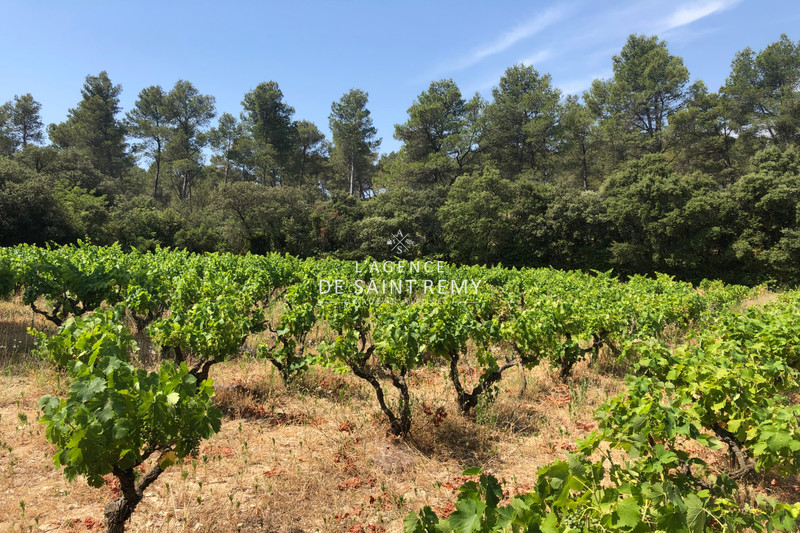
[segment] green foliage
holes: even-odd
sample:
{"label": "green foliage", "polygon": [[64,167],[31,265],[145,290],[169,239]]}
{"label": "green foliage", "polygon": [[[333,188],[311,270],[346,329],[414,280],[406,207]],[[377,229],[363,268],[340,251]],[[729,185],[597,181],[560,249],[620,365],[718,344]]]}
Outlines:
{"label": "green foliage", "polygon": [[612,61],[614,74],[612,80],[595,80],[587,95],[589,108],[611,127],[611,135],[620,135],[619,142],[624,145],[623,157],[662,152],[672,143],[668,122],[674,113],[685,105],[687,94],[686,87],[690,74],[679,57],[670,54],[664,41],[660,41],[656,36],[630,35],[619,55],[614,56]]}
{"label": "green foliage", "polygon": [[223,175],[223,183],[235,180],[237,172],[241,172],[241,168],[246,150],[246,140],[243,122],[238,121],[234,116],[228,113],[224,113],[219,116],[218,127],[211,128],[208,133],[209,144],[215,153],[210,162],[218,167]]}
{"label": "green foliage", "polygon": [[241,253],[246,251],[262,254],[280,251],[306,256],[313,253],[317,244],[311,229],[314,206],[312,193],[296,187],[267,188],[257,184],[240,182],[227,184],[221,188],[223,213],[231,215],[221,232],[224,237],[226,251]]}
{"label": "green foliage", "polygon": [[151,372],[133,367],[131,357],[137,348],[128,330],[119,323],[118,311],[98,312],[89,316],[70,318],[51,339],[39,334],[39,353],[66,371],[71,383],[66,397],[44,396],[39,402],[48,440],[58,447],[53,459],[56,466],[63,466],[65,476],[72,481],[77,475],[84,475],[92,487],[102,487],[104,475],[130,469],[140,464],[152,454],[173,451],[178,458],[185,457],[196,449],[201,440],[220,430],[221,413],[211,402],[213,387],[210,379],[199,383],[184,364],[177,366],[172,361],[164,361],[158,371]]}
{"label": "green foliage", "polygon": [[164,151],[164,157],[173,175],[171,186],[177,193],[179,199],[190,198],[196,181],[203,171],[202,160],[202,150],[207,144],[205,129],[216,114],[214,97],[202,94],[191,82],[179,80],[167,95],[163,97],[163,108],[168,124],[172,127]]}
{"label": "green foliage", "polygon": [[113,239],[125,249],[134,248],[141,251],[153,250],[159,246],[170,246],[174,244],[174,236],[183,225],[183,222],[175,217],[175,212],[170,210],[160,211],[156,200],[149,196],[142,195],[129,198],[119,202],[110,210],[108,222],[105,227]]}
{"label": "green foliage", "polygon": [[480,173],[460,177],[451,188],[446,202],[438,212],[446,241],[455,260],[466,263],[479,264],[495,263],[507,256],[514,241],[512,236],[516,234],[513,220],[507,215],[516,196],[516,188],[511,180],[501,177],[500,171],[489,168]]}
{"label": "green foliage", "polygon": [[78,186],[70,187],[66,183],[62,183],[56,188],[55,195],[56,200],[64,210],[66,223],[70,229],[71,237],[78,239],[86,239],[93,235],[98,235],[102,234],[108,218],[107,203],[105,197],[92,194]]}
{"label": "green foliage", "polygon": [[[452,79],[435,82],[409,106],[407,120],[394,128],[403,148],[376,161],[379,140],[367,107],[367,94],[354,88],[331,106],[332,145],[310,121],[296,121],[276,82],[262,83],[244,96],[241,121],[226,113],[212,130],[215,100],[182,79],[168,93],[158,86],[144,88],[124,123],[118,119],[120,90],[104,73],[87,77],[81,100],[64,123],[48,127],[53,146],[42,147],[40,104],[28,93],[0,106],[0,245],[63,243],[87,236],[111,248],[83,244],[44,249],[28,246],[0,250],[0,298],[20,290],[25,303],[61,327],[55,336],[39,336],[39,353],[66,371],[71,384],[67,397],[42,399],[48,435],[69,478],[84,474],[94,486],[109,471],[133,484],[133,468],[154,454],[184,456],[220,427],[207,367],[240,354],[247,336],[267,329],[266,316],[278,316],[259,352],[289,380],[314,363],[352,372],[369,384],[395,435],[411,432],[414,371],[431,360],[449,362],[452,387],[464,413],[495,398],[504,369],[549,363],[566,379],[577,362],[608,350],[632,368],[625,392],[598,410],[599,429],[580,444],[579,454],[542,468],[535,491],[505,500],[498,480],[473,470],[452,515],[443,521],[430,508],[406,518],[407,531],[794,531],[800,509],[763,498],[741,506],[735,496],[751,471],[797,474],[800,464],[800,412],[793,401],[798,391],[798,301],[794,292],[763,308],[731,314],[725,308],[751,294],[744,288],[703,281],[698,289],[670,277],[796,284],[800,281],[799,46],[784,36],[758,53],[746,48],[735,57],[727,83],[718,94],[690,80],[686,66],[657,37],[632,35],[612,62],[613,78],[595,81],[582,103],[574,96],[563,100],[549,77],[524,64],[510,67],[485,103],[478,95],[466,100]],[[406,257],[448,257],[465,264],[570,267],[584,272],[447,265],[436,273],[356,272],[351,262],[287,258],[271,252],[386,259],[395,253],[385,240],[400,230],[416,242]],[[478,294],[444,296],[420,287],[403,294],[319,294],[319,281],[382,283],[481,281]],[[136,368],[136,346],[123,321],[130,319],[170,357],[153,373]],[[663,338],[666,327],[680,331],[695,320],[707,326],[687,343]],[[716,449],[728,450],[731,468],[714,472],[704,457]],[[161,248],[172,245],[196,252],[226,251],[267,255],[195,254]],[[465,365],[479,377],[471,391],[460,382]],[[315,354],[305,342],[314,330],[326,337]],[[596,270],[612,267],[632,276],[625,282]],[[203,154],[209,144],[214,154],[207,166]],[[131,165],[135,154],[149,170]]]}
{"label": "green foliage", "polygon": [[572,268],[608,268],[608,254],[605,250],[613,237],[613,226],[607,212],[608,199],[594,191],[578,191],[564,186],[543,184],[529,178],[511,179],[502,177],[497,169],[488,168],[479,174],[461,176],[450,189],[447,200],[438,213],[446,246],[455,261],[470,264],[496,264],[501,262],[521,266],[539,266],[556,265]]}
{"label": "green foliage", "polygon": [[264,330],[265,325],[263,311],[254,306],[263,291],[258,279],[237,279],[235,271],[237,260],[231,257],[210,256],[205,262],[197,265],[195,269],[174,278],[170,290],[169,307],[171,311],[168,316],[157,318],[148,328],[148,334],[161,348],[173,350],[178,363],[190,354],[203,362],[221,362],[237,354],[248,334]]}
{"label": "green foliage", "polygon": [[551,170],[547,154],[555,148],[559,135],[557,131],[560,91],[551,86],[550,74],[541,75],[533,67],[520,64],[508,68],[493,91],[493,101],[487,106],[482,147],[486,149],[498,167],[507,177],[522,173],[530,173],[537,179],[546,181]]}
{"label": "green foliage", "polygon": [[281,315],[275,334],[277,338],[275,346],[271,347],[263,344],[259,346],[259,355],[271,361],[279,370],[286,381],[290,380],[298,373],[306,369],[310,361],[305,352],[306,338],[317,322],[316,307],[319,295],[319,286],[315,278],[311,277],[290,286],[287,290],[285,297],[286,309]]}
{"label": "green foliage", "polygon": [[[79,241],[77,245],[66,246],[52,250],[29,247],[20,247],[16,251],[22,261],[22,268],[18,271],[19,283],[24,286],[23,302],[55,324],[60,326],[69,315],[79,315],[99,307],[101,303],[116,304],[121,298],[121,291],[126,282],[127,274],[124,263],[124,255],[119,246],[99,247]],[[45,307],[40,309],[40,299],[44,300]]]}
{"label": "green foliage", "polygon": [[772,146],[759,153],[753,158],[754,172],[747,174],[731,187],[731,196],[740,209],[741,225],[743,229],[732,246],[734,252],[752,275],[759,273],[769,276],[786,285],[797,281],[796,266],[800,257],[800,212],[797,199],[800,195],[800,152],[794,146],[783,150]]}
{"label": "green foliage", "polygon": [[[478,480],[465,483],[460,489],[455,511],[446,519],[440,519],[428,506],[417,515],[409,514],[405,521],[405,532],[414,533],[453,532],[459,533],[502,532],[577,533],[587,531],[620,532],[669,531],[673,532],[738,531],[751,527],[753,531],[788,531],[794,529],[800,507],[774,503],[762,497],[758,507],[741,512],[731,498],[730,487],[714,487],[709,489],[689,490],[678,480],[663,471],[675,462],[673,455],[666,451],[649,469],[631,471],[641,465],[637,463],[604,465],[603,461],[593,463],[579,454],[540,469],[536,487],[532,492],[515,496],[504,504],[502,486],[493,475],[481,475]],[[612,487],[606,487],[601,484],[604,475],[611,475]]]}
{"label": "green foliage", "polygon": [[0,107],[0,155],[11,155],[19,149],[24,149],[30,144],[40,144],[44,141],[43,124],[40,116],[41,104],[34,99],[32,95],[28,93],[21,96],[17,95],[10,101]]}
{"label": "green foliage", "polygon": [[[800,389],[798,381],[797,320],[800,303],[795,293],[762,309],[750,308],[742,315],[726,312],[716,324],[701,331],[696,338],[673,349],[653,338],[626,342],[625,355],[635,361],[633,374],[627,378],[627,391],[605,403],[595,414],[600,428],[579,444],[579,453],[540,469],[535,490],[515,496],[505,503],[499,482],[490,474],[462,485],[454,513],[443,521],[429,508],[405,518],[407,532],[454,531],[458,532],[521,531],[558,532],[601,531],[796,531],[800,505],[779,503],[761,494],[751,505],[736,503],[740,484],[752,470],[795,474],[800,468],[800,429],[797,406],[788,398]],[[733,465],[728,472],[714,473],[698,449],[717,450],[726,445]],[[473,470],[464,475],[480,474]]]}
{"label": "green foliage", "polygon": [[76,107],[70,110],[68,119],[62,124],[48,126],[48,133],[52,142],[60,148],[72,147],[85,151],[89,156],[94,168],[113,178],[120,178],[131,163],[125,149],[125,127],[116,116],[120,111],[119,96],[122,90],[121,85],[113,85],[106,72],[102,71],[96,76],[88,76],[81,92],[82,98]]}
{"label": "green foliage", "polygon": [[253,138],[252,153],[253,165],[258,181],[265,185],[273,185],[286,184],[285,168],[289,162],[296,135],[296,126],[292,119],[294,109],[283,101],[283,94],[276,82],[261,82],[256,88],[245,95],[242,103],[243,109],[242,118]]}
{"label": "green foliage", "polygon": [[11,119],[12,111],[10,101],[0,105],[0,155],[5,156],[13,155],[17,147],[17,143],[12,132]]}
{"label": "green foliage", "polygon": [[1,252],[0,253],[0,299],[4,299],[10,296],[14,292],[16,284],[16,278],[10,258]]}
{"label": "green foliage", "polygon": [[134,107],[126,116],[126,122],[129,133],[141,141],[132,146],[133,152],[141,157],[150,158],[155,166],[155,173],[153,191],[153,197],[158,197],[160,193],[160,185],[161,167],[164,150],[172,132],[170,128],[170,118],[166,100],[167,95],[160,86],[152,86],[144,89],[140,92]]}
{"label": "green foliage", "polygon": [[697,81],[688,88],[688,97],[684,106],[676,111],[670,119],[670,126],[674,135],[677,154],[676,167],[686,172],[699,171],[714,178],[719,183],[730,183],[736,179],[736,166],[741,164],[742,155],[733,150],[737,140],[730,124],[721,118],[727,114],[727,101],[717,93],[709,93],[703,81]]}
{"label": "green foliage", "polygon": [[800,103],[797,88],[800,77],[800,45],[793,42],[783,33],[778,40],[757,53],[748,47],[736,54],[731,66],[731,72],[722,91],[730,108],[730,119],[738,134],[757,142],[766,137],[779,145],[796,144],[800,139],[798,133],[800,125]]}
{"label": "green foliage", "polygon": [[468,263],[604,270],[613,266],[624,274],[662,272],[695,282],[708,278],[753,284],[771,281],[788,288],[800,282],[800,230],[797,226],[796,165],[790,164],[800,136],[800,47],[784,35],[758,52],[746,49],[737,54],[724,88],[712,93],[700,79],[690,85],[686,65],[656,36],[631,35],[611,62],[613,77],[595,81],[585,95],[561,95],[549,75],[524,64],[507,68],[487,102],[478,95],[466,98],[452,79],[436,80],[409,105],[406,119],[394,127],[401,149],[378,157],[379,141],[363,91],[354,88],[331,106],[332,143],[312,122],[296,119],[276,81],[262,82],[243,96],[241,117],[226,112],[211,129],[215,100],[181,79],[168,91],[157,85],[144,88],[124,121],[118,118],[121,88],[110,83],[107,73],[87,77],[81,100],[64,123],[48,127],[53,145],[41,146],[40,103],[27,93],[0,105],[0,245],[66,243],[81,238],[149,250],[171,245],[195,252],[280,253],[332,256],[345,259],[388,258],[395,254],[385,239],[401,230],[417,244],[407,253]]}
{"label": "green foliage", "polygon": [[396,186],[401,184],[416,188],[421,187],[428,188],[438,185],[449,186],[470,167],[476,156],[476,148],[482,132],[483,124],[481,116],[485,104],[477,93],[469,102],[463,98],[452,78],[431,83],[427,91],[420,94],[408,110],[409,117],[406,122],[395,126],[395,138],[402,141],[404,145],[398,158],[388,172],[393,175],[392,181]]}
{"label": "green foliage", "polygon": [[440,210],[447,197],[447,187],[442,185],[418,189],[394,186],[369,202],[366,206],[365,218],[358,222],[353,230],[359,236],[356,241],[359,245],[351,255],[338,254],[342,257],[358,259],[369,256],[378,259],[389,259],[394,256],[393,251],[386,246],[387,235],[394,235],[400,230],[414,240],[413,254],[420,257],[444,258],[445,245]]}
{"label": "green foliage", "polygon": [[292,163],[292,172],[293,178],[291,182],[299,186],[307,186],[312,185],[321,186],[326,181],[328,172],[327,161],[330,150],[330,145],[325,136],[314,123],[306,120],[300,120],[295,123],[296,132]]}
{"label": "green foliage", "polygon": [[733,230],[736,218],[735,205],[716,191],[716,183],[702,175],[687,176],[674,173],[662,155],[647,155],[629,165],[622,171],[609,178],[602,190],[607,197],[608,216],[620,234],[618,240],[611,244],[612,262],[624,272],[671,271],[689,278],[698,277],[710,265],[714,271],[723,271],[732,258],[730,253],[724,253],[734,238]]}
{"label": "green foliage", "polygon": [[[67,318],[53,337],[38,333],[38,353],[64,370],[71,382],[68,396],[41,400],[48,437],[58,448],[54,460],[70,478],[83,474],[95,486],[110,472],[132,487],[133,468],[158,453],[159,463],[191,453],[200,441],[219,429],[219,413],[210,403],[213,390],[207,378],[209,365],[236,356],[247,336],[265,329],[264,313],[279,310],[274,341],[259,348],[259,353],[277,366],[288,381],[314,363],[352,372],[370,385],[394,435],[405,436],[412,430],[413,372],[431,360],[446,360],[459,406],[466,414],[495,398],[504,371],[517,365],[530,367],[546,361],[567,377],[575,364],[605,348],[631,362],[626,392],[608,401],[596,414],[600,428],[580,444],[578,455],[542,468],[535,491],[505,500],[499,481],[486,475],[463,486],[454,513],[444,521],[428,509],[406,519],[408,531],[647,531],[701,531],[708,527],[765,531],[791,529],[800,509],[762,498],[748,508],[734,504],[739,485],[752,470],[795,474],[800,468],[800,412],[790,399],[800,390],[798,347],[800,300],[791,292],[775,303],[736,315],[724,309],[750,294],[749,290],[706,281],[699,290],[665,275],[632,277],[624,284],[609,273],[560,272],[552,269],[520,269],[437,266],[431,271],[412,269],[409,261],[387,270],[333,260],[297,260],[292,257],[189,253],[162,249],[124,254],[118,248],[83,245],[56,249],[16,248],[0,252],[0,263],[25,293],[45,296],[56,319]],[[152,372],[135,368],[137,346],[122,319],[127,316],[174,357]],[[663,337],[666,326],[685,328],[694,320],[708,324],[695,338],[676,347]],[[714,475],[698,449],[716,450],[727,446],[733,465],[729,471]],[[418,282],[400,293],[359,291],[355,282],[403,286],[407,280]],[[306,352],[307,335],[321,324],[327,333],[316,354]],[[471,390],[460,382],[464,365],[479,376]],[[344,281],[345,291],[320,291],[320,281]],[[465,289],[442,295],[434,288],[442,281]],[[160,466],[147,474],[145,487],[164,469]],[[469,282],[476,282],[477,293],[465,292]],[[190,369],[183,360],[191,356],[196,364]],[[130,513],[140,496],[128,501]]]}
{"label": "green foliage", "polygon": [[348,195],[366,199],[371,193],[373,164],[377,156],[376,151],[380,145],[380,139],[375,137],[377,133],[367,108],[368,94],[360,89],[352,89],[342,96],[340,100],[332,104],[329,122],[334,144],[331,154],[332,161],[337,171],[338,177],[336,189],[348,191]]}
{"label": "green foliage", "polygon": [[64,212],[57,202],[52,185],[47,178],[38,176],[20,183],[10,180],[3,183],[0,173],[0,211],[4,214],[0,219],[0,245],[8,246],[21,242],[43,245],[49,242],[65,242],[67,237],[65,229],[66,223]]}

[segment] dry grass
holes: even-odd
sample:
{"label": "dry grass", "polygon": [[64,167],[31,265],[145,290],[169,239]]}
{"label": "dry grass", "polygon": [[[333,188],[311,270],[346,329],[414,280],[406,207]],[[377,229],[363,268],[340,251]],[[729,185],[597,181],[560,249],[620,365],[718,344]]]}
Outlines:
{"label": "dry grass", "polygon": [[[527,391],[521,397],[522,376],[516,367],[501,381],[497,402],[477,408],[474,418],[459,415],[445,369],[432,366],[413,372],[410,378],[414,401],[414,425],[408,440],[390,438],[370,388],[354,377],[315,367],[287,386],[270,364],[247,358],[213,366],[210,372],[217,389],[216,401],[226,414],[221,432],[202,444],[197,457],[170,468],[150,487],[128,526],[132,532],[227,532],[232,531],[317,532],[400,532],[405,514],[427,505],[446,511],[455,499],[463,468],[477,465],[505,480],[511,494],[528,490],[534,485],[538,468],[574,450],[574,442],[596,427],[591,413],[607,398],[624,389],[620,377],[601,373],[584,361],[575,367],[573,378],[566,384],[543,365],[527,372]],[[92,490],[81,478],[70,484],[51,463],[53,449],[46,441],[35,404],[42,395],[63,392],[64,385],[53,370],[25,355],[25,326],[45,326],[18,304],[0,304],[0,343],[16,340],[18,347],[0,382],[0,531],[102,531],[103,507],[113,496],[113,486]]]}
{"label": "dry grass", "polygon": [[7,368],[17,366],[21,363],[31,360],[30,351],[33,346],[33,338],[26,332],[29,327],[48,332],[56,331],[53,325],[40,315],[34,314],[30,308],[22,305],[22,300],[20,296],[16,296],[13,301],[0,301],[0,365]]}
{"label": "dry grass", "polygon": [[737,312],[741,312],[750,307],[760,307],[777,300],[780,298],[780,293],[763,289],[756,292],[749,297],[743,300],[737,305],[733,307],[733,310]]}

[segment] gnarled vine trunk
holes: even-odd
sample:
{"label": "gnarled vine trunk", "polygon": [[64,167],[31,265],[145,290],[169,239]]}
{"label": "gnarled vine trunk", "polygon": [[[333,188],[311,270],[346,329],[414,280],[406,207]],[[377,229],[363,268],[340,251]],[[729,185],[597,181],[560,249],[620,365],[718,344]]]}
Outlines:
{"label": "gnarled vine trunk", "polygon": [[141,501],[145,491],[158,477],[163,471],[160,458],[157,464],[136,484],[135,477],[135,472],[133,468],[123,470],[115,467],[113,473],[119,481],[121,493],[118,497],[106,505],[104,512],[105,520],[108,533],[124,533],[126,524],[136,507]]}
{"label": "gnarled vine trunk", "polygon": [[507,361],[502,365],[495,369],[488,369],[481,374],[478,385],[475,386],[471,392],[467,392],[462,385],[458,369],[458,363],[461,355],[458,352],[450,353],[450,377],[456,391],[459,408],[462,413],[467,414],[476,407],[481,395],[489,390],[493,384],[501,379],[504,371],[522,362],[515,360]]}

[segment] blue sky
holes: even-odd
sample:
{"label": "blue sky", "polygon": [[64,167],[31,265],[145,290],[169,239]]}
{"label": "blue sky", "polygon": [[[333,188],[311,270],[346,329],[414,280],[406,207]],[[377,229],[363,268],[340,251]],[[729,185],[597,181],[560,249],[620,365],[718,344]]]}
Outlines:
{"label": "blue sky", "polygon": [[107,70],[113,82],[123,85],[122,106],[128,111],[142,88],[157,83],[169,89],[178,79],[190,80],[201,92],[216,96],[218,113],[229,112],[238,116],[243,95],[262,81],[277,80],[288,103],[296,109],[295,118],[313,120],[327,135],[330,104],[353,86],[368,91],[373,120],[383,141],[381,152],[396,150],[400,144],[392,138],[395,123],[405,122],[408,105],[434,80],[453,77],[466,97],[477,91],[487,97],[507,67],[522,61],[552,75],[554,84],[569,93],[582,93],[594,78],[611,76],[611,57],[619,51],[630,33],[656,34],[667,41],[672,53],[683,57],[693,79],[703,79],[711,90],[717,90],[727,75],[735,52],[747,46],[759,50],[786,32],[792,40],[800,40],[800,3],[795,0],[735,0],[531,1],[483,2],[471,1],[390,1],[229,2],[43,2],[3,1],[4,22],[0,38],[0,102],[30,91],[43,105],[44,123],[60,122],[79,99],[84,76]]}

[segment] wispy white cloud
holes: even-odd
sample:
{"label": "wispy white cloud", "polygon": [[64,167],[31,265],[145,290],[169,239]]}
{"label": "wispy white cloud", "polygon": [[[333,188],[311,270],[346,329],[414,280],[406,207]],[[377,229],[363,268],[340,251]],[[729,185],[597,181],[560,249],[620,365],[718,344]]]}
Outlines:
{"label": "wispy white cloud", "polygon": [[483,76],[477,79],[469,80],[465,82],[464,86],[465,90],[465,94],[470,94],[476,92],[483,94],[484,96],[488,96],[489,90],[498,85],[500,79],[504,74],[506,69],[496,69],[492,74]]}
{"label": "wispy white cloud", "polygon": [[522,24],[515,27],[493,40],[478,47],[469,54],[452,64],[449,70],[455,71],[471,67],[486,58],[504,51],[518,43],[531,37],[563,19],[567,14],[569,10],[563,6],[557,6],[548,9]]}
{"label": "wispy white cloud", "polygon": [[524,59],[519,62],[525,65],[537,67],[535,66],[546,61],[553,55],[552,50],[548,49],[544,49],[539,51]]}
{"label": "wispy white cloud", "polygon": [[737,4],[741,0],[713,0],[700,3],[694,3],[683,6],[675,11],[664,20],[661,30],[664,31],[669,30],[690,24],[705,17],[730,8]]}
{"label": "wispy white cloud", "polygon": [[[495,69],[492,75],[482,77],[476,80],[469,81],[465,86],[467,93],[474,91],[481,93],[485,93],[490,89],[498,85],[499,81],[506,71],[508,67],[506,67],[501,70]],[[518,62],[527,66],[532,66],[543,74],[547,72],[538,65],[554,55],[551,49],[545,49],[539,51],[524,59]]]}
{"label": "wispy white cloud", "polygon": [[571,94],[580,95],[591,87],[592,83],[595,79],[605,79],[609,78],[613,75],[612,70],[608,69],[589,76],[586,76],[576,79],[569,80],[563,83],[555,83],[565,96]]}
{"label": "wispy white cloud", "polygon": [[[707,28],[708,19],[734,7],[743,0],[628,0],[618,3],[594,4],[586,0],[571,0],[541,8],[536,15],[494,36],[462,56],[434,66],[428,72],[419,72],[419,78],[409,81],[417,85],[444,75],[450,76],[457,72],[464,89],[478,90],[482,93],[496,85],[504,69],[515,61],[532,66],[543,73],[551,73],[564,94],[577,94],[589,88],[594,78],[611,76],[611,57],[619,51],[630,33],[656,34],[661,38],[668,38],[671,46],[675,42],[685,43],[716,30]],[[696,23],[704,18],[703,24]]]}
{"label": "wispy white cloud", "polygon": [[670,46],[677,45],[685,46],[694,41],[724,31],[725,28],[721,26],[714,26],[700,29],[678,29],[674,31],[665,32],[661,33],[668,39]]}

